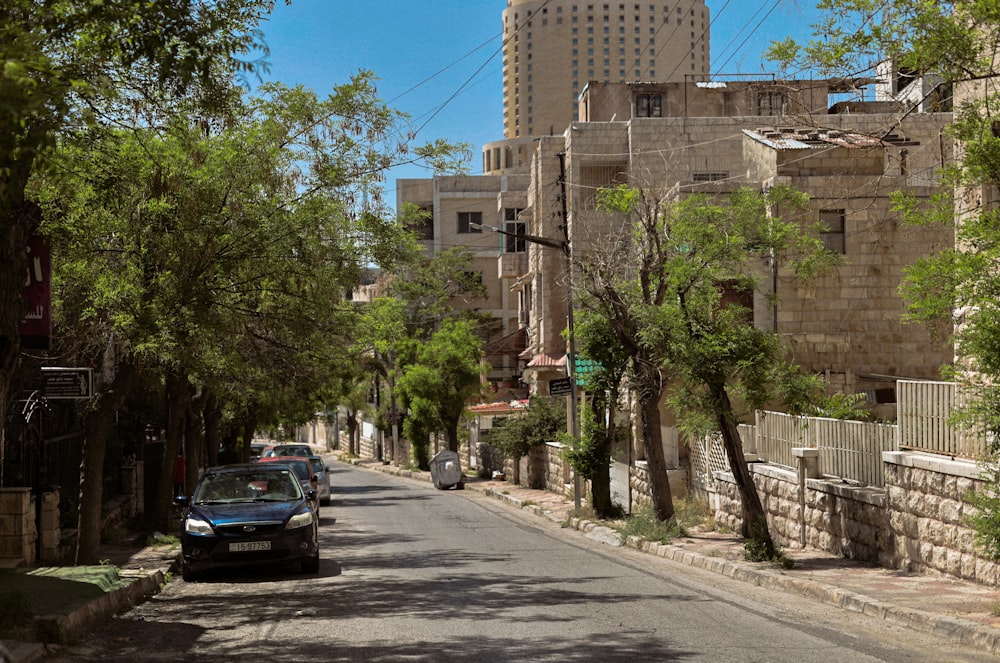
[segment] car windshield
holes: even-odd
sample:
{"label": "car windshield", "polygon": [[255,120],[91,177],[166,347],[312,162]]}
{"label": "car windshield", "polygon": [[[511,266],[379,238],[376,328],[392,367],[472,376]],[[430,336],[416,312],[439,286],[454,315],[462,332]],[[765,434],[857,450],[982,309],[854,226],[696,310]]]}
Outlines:
{"label": "car windshield", "polygon": [[308,447],[296,446],[287,446],[283,447],[275,447],[273,455],[282,457],[287,456],[299,456],[304,455],[309,452]]}
{"label": "car windshield", "polygon": [[288,462],[288,464],[292,469],[300,480],[305,481],[310,479],[310,469],[308,463],[304,461],[296,461],[292,462]]}
{"label": "car windshield", "polygon": [[225,503],[251,501],[289,501],[303,498],[301,488],[298,481],[287,471],[230,472],[208,473],[201,481],[194,497],[195,503],[203,504],[210,503]]}

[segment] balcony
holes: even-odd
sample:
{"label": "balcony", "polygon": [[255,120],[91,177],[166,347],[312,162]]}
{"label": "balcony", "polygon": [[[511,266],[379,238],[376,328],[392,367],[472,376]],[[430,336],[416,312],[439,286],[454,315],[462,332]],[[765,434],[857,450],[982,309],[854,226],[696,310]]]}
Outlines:
{"label": "balcony", "polygon": [[498,278],[503,279],[515,279],[527,273],[528,269],[528,256],[527,252],[508,253],[505,252],[500,254],[498,262]]}

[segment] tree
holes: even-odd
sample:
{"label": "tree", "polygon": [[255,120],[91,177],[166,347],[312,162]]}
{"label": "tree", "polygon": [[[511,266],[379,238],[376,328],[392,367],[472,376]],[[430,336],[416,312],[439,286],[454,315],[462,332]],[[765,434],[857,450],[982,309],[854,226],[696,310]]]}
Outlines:
{"label": "tree", "polygon": [[590,481],[592,507],[599,517],[612,517],[619,513],[612,500],[610,480],[610,466],[615,442],[621,437],[616,420],[629,358],[628,354],[611,328],[610,321],[589,311],[582,311],[575,324],[578,358],[592,362],[581,376],[586,395],[590,397],[590,405],[581,412],[581,434],[567,453],[570,463],[582,477]]}
{"label": "tree", "polygon": [[975,523],[988,550],[995,556],[1000,555],[1000,502],[993,498],[1000,475],[1000,390],[996,387],[1000,364],[1000,224],[995,188],[1000,182],[1000,95],[997,86],[1000,76],[1000,43],[996,40],[1000,16],[999,3],[968,0],[939,3],[904,0],[877,2],[866,0],[826,0],[818,6],[826,11],[811,40],[805,45],[790,39],[772,45],[768,55],[786,69],[814,68],[829,76],[874,74],[876,65],[889,58],[909,76],[936,76],[943,82],[935,92],[946,97],[953,92],[954,121],[947,131],[956,142],[956,160],[942,171],[946,192],[924,206],[904,194],[895,195],[897,207],[910,223],[942,225],[956,229],[954,246],[907,267],[902,291],[907,301],[907,320],[924,324],[955,342],[956,364],[945,373],[963,384],[973,398],[958,421],[985,433],[991,445],[984,473],[990,488],[974,497],[979,513]]}
{"label": "tree", "polygon": [[20,348],[19,324],[26,312],[22,301],[28,237],[36,231],[42,215],[26,194],[31,178],[49,167],[45,155],[58,138],[85,125],[103,123],[126,88],[155,95],[181,93],[193,84],[205,98],[212,97],[221,72],[226,85],[233,73],[250,74],[257,65],[246,58],[254,52],[267,53],[258,26],[272,5],[272,0],[172,0],[149,4],[138,14],[133,5],[92,0],[45,2],[10,0],[0,10],[0,183],[0,304],[0,422],[5,420]]}
{"label": "tree", "polygon": [[[583,305],[607,319],[619,343],[630,352],[630,386],[638,395],[643,437],[648,459],[656,518],[668,521],[674,514],[660,436],[660,404],[668,394],[684,430],[720,430],[743,505],[744,536],[761,545],[767,558],[775,554],[763,510],[745,459],[737,428],[740,416],[733,394],[750,410],[786,395],[801,394],[797,372],[783,361],[783,350],[776,334],[753,327],[750,311],[728,295],[754,292],[762,280],[761,258],[787,256],[798,277],[809,277],[837,258],[825,250],[817,238],[807,236],[794,214],[806,208],[805,195],[780,186],[762,193],[743,188],[718,201],[700,193],[676,200],[625,185],[599,191],[599,207],[619,214],[623,224],[607,252],[583,261],[581,282],[586,294]],[[778,209],[792,217],[789,221],[778,216]]]}
{"label": "tree", "polygon": [[[390,265],[397,255],[395,222],[379,208],[372,192],[398,148],[387,140],[400,116],[377,101],[369,74],[362,73],[324,99],[305,89],[270,85],[244,105],[235,102],[217,124],[190,123],[190,113],[173,115],[164,126],[95,132],[88,142],[67,142],[60,152],[63,171],[38,184],[36,198],[46,211],[46,228],[59,253],[60,317],[66,330],[87,327],[79,342],[93,351],[112,346],[120,360],[161,372],[170,405],[163,467],[171,467],[185,438],[192,478],[202,460],[200,413],[213,394],[242,405],[259,421],[282,412],[292,420],[310,419],[324,391],[344,368],[338,349],[348,345],[357,314],[342,296],[357,284],[367,263],[377,258]],[[81,560],[94,558],[101,496],[98,483],[80,491],[89,507],[81,510]],[[154,525],[166,527],[173,479],[165,472],[157,486]],[[103,440],[97,437],[86,441],[96,460]]]}
{"label": "tree", "polygon": [[527,407],[522,414],[511,416],[496,423],[491,431],[488,443],[502,452],[504,456],[513,460],[516,466],[520,458],[526,456],[532,448],[557,440],[566,430],[566,411],[561,398],[557,401],[549,398],[536,396],[530,399]]}
{"label": "tree", "polygon": [[459,446],[458,427],[469,400],[481,391],[481,339],[475,334],[473,324],[467,321],[447,319],[424,343],[420,343],[412,354],[412,360],[407,362],[397,383],[402,405],[408,411],[403,430],[415,434],[412,438],[417,463],[423,470],[430,467],[425,448],[420,446],[431,432],[444,432],[449,450],[458,451]]}

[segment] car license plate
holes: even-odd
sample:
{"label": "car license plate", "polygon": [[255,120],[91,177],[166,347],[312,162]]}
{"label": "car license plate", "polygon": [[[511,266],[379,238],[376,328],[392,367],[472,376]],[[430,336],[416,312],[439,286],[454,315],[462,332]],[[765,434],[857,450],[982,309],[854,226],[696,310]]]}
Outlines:
{"label": "car license plate", "polygon": [[271,541],[252,541],[250,542],[234,542],[229,544],[229,552],[243,552],[266,551],[271,549]]}

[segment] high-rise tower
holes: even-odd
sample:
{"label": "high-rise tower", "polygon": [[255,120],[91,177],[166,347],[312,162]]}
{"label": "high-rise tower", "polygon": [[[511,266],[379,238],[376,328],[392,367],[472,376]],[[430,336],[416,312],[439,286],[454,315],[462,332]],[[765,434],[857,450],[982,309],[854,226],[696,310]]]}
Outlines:
{"label": "high-rise tower", "polygon": [[[503,63],[504,113],[504,138],[511,139],[562,132],[575,117],[579,92],[591,81],[609,82],[668,81],[683,80],[686,75],[707,75],[710,67],[709,12],[704,0],[589,1],[585,0],[507,0],[507,7],[503,12],[504,34]],[[658,109],[650,108],[647,112],[654,116]]]}

